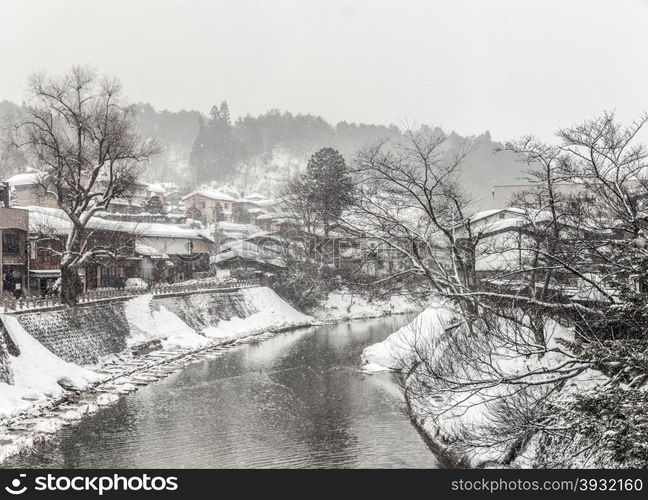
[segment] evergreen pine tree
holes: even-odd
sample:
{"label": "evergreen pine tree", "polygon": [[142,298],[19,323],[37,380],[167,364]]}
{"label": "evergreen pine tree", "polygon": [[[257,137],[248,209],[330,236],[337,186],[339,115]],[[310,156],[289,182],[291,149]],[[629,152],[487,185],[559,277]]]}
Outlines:
{"label": "evergreen pine tree", "polygon": [[195,173],[195,185],[213,180],[224,181],[231,180],[234,173],[236,158],[236,147],[227,103],[223,101],[220,106],[212,105],[207,123],[201,122],[198,135],[194,143],[191,155],[191,163]]}
{"label": "evergreen pine tree", "polygon": [[226,101],[222,101],[219,112],[220,114],[220,120],[222,124],[228,127],[232,126],[231,125],[231,122],[229,109],[228,105]]}
{"label": "evergreen pine tree", "polygon": [[317,213],[322,223],[326,237],[327,236],[335,220],[352,201],[353,183],[343,156],[336,150],[332,148],[323,148],[312,155],[307,164],[307,170],[303,179],[303,183],[307,199]]}

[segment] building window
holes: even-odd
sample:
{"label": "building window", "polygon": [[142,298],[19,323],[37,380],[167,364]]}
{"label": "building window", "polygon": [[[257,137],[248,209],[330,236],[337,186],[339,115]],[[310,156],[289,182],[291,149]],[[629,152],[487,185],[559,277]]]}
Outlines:
{"label": "building window", "polygon": [[505,217],[505,213],[503,212],[502,211],[499,215],[499,219],[504,219]]}
{"label": "building window", "polygon": [[3,245],[2,249],[3,253],[10,254],[18,254],[20,251],[20,240],[19,235],[17,230],[7,229],[2,231]]}
{"label": "building window", "polygon": [[204,201],[200,201],[202,202],[199,202],[199,207],[202,209],[206,208],[206,203]]}

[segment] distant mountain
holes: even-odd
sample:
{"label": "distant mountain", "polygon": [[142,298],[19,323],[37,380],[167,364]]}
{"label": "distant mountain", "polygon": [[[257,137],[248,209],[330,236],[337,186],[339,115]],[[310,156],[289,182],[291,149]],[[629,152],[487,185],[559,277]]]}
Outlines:
{"label": "distant mountain", "polygon": [[135,105],[135,117],[140,133],[143,137],[155,139],[163,148],[161,154],[152,162],[151,167],[146,174],[147,180],[156,181],[167,181],[182,182],[188,170],[189,158],[194,140],[198,134],[200,122],[202,118],[201,112],[192,110],[188,111],[184,110],[176,112],[164,111],[156,111],[149,103],[140,103]]}
{"label": "distant mountain", "polygon": [[[25,165],[25,159],[21,151],[14,147],[9,143],[5,134],[0,133],[0,180],[7,178],[23,169]],[[20,111],[20,106],[6,100],[0,101],[0,131],[3,131],[9,119]]]}
{"label": "distant mountain", "polygon": [[475,209],[491,208],[493,198],[492,189],[494,185],[523,183],[524,173],[527,169],[526,165],[521,164],[515,154],[509,151],[501,151],[503,144],[492,140],[489,131],[481,135],[472,137],[463,137],[453,133],[449,134],[448,143],[452,146],[459,147],[463,145],[467,146],[470,152],[464,161],[461,171],[463,183],[470,192],[474,201]]}
{"label": "distant mountain", "polygon": [[[319,116],[294,114],[273,110],[258,116],[244,116],[229,124],[229,109],[226,117],[221,116],[219,108],[215,106],[209,116],[193,111],[157,112],[148,104],[138,104],[136,118],[144,135],[154,137],[166,146],[165,157],[159,160],[150,174],[157,180],[172,180],[189,187],[213,180],[230,185],[244,192],[259,192],[269,196],[275,194],[288,179],[303,171],[310,155],[322,147],[336,147],[350,162],[356,152],[362,148],[399,132],[399,127],[342,122],[332,125]],[[468,147],[471,151],[464,164],[462,171],[464,184],[473,196],[476,208],[485,208],[491,204],[493,184],[520,183],[523,169],[511,152],[496,152],[503,144],[492,140],[489,132],[478,136],[463,137],[455,133],[448,134],[449,147]],[[209,163],[198,174],[192,173],[191,152],[209,147],[222,147],[224,129],[228,140],[226,165],[215,169],[211,176]],[[210,120],[219,120],[219,128],[213,133],[221,135],[213,139],[219,144],[210,144],[209,127]]]}
{"label": "distant mountain", "polygon": [[[141,136],[157,140],[163,148],[161,155],[153,161],[145,176],[146,181],[172,181],[188,189],[212,180],[233,186],[245,193],[256,191],[266,195],[274,195],[286,181],[303,171],[310,154],[324,147],[332,147],[339,150],[349,162],[361,148],[399,132],[398,126],[390,126],[342,122],[332,125],[319,116],[294,114],[273,110],[258,116],[244,116],[231,123],[227,106],[227,116],[222,116],[223,104],[220,108],[214,107],[208,116],[196,110],[157,111],[149,103],[135,104],[135,117]],[[449,147],[469,147],[471,151],[464,164],[462,171],[464,184],[474,197],[476,209],[490,207],[493,184],[519,183],[524,169],[511,152],[496,152],[503,144],[492,140],[489,132],[478,136],[464,137],[451,132],[448,137]],[[205,148],[221,148],[225,139],[227,143],[226,167],[211,171],[209,161],[203,163],[200,175],[196,174],[195,157]],[[24,166],[24,159],[21,154],[3,144],[0,138],[0,178],[13,174]],[[0,119],[21,107],[8,101],[0,101]],[[219,127],[214,129],[218,137],[210,137],[209,125],[213,120],[219,120]]]}

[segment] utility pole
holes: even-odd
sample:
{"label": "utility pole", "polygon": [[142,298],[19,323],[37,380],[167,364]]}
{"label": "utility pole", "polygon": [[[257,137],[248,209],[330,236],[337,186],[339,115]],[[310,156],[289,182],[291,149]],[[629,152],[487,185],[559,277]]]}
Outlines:
{"label": "utility pole", "polygon": [[3,295],[4,291],[4,280],[3,259],[3,230],[4,229],[0,228],[0,297]]}
{"label": "utility pole", "polygon": [[[4,281],[3,242],[3,234],[4,229],[2,225],[0,225],[0,300],[4,293]],[[6,208],[10,206],[10,196],[9,187],[8,183],[0,182],[0,208]]]}

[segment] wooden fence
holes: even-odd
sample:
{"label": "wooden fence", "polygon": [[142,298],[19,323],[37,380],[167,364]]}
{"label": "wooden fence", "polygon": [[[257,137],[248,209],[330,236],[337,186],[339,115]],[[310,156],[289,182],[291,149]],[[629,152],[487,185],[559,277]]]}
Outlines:
{"label": "wooden fence", "polygon": [[[113,299],[126,299],[149,293],[156,295],[183,294],[202,291],[248,288],[261,285],[259,280],[232,280],[224,281],[213,278],[183,283],[161,284],[154,285],[150,289],[145,287],[137,288],[105,288],[89,290],[78,297],[78,303],[83,304]],[[55,295],[50,297],[26,297],[17,299],[5,296],[0,299],[0,311],[6,312],[25,311],[35,309],[41,309],[61,305],[62,303],[60,295]]]}

